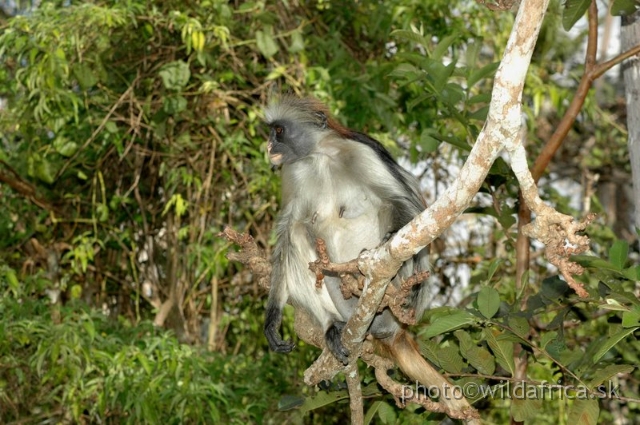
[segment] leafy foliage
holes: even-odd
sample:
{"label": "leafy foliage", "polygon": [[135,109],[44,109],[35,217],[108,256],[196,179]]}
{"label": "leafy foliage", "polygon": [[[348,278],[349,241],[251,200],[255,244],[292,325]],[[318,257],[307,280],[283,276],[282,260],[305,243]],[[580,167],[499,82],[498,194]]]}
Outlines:
{"label": "leafy foliage", "polygon": [[20,289],[16,290],[12,283],[13,270],[5,268],[0,283],[0,337],[0,420],[5,424],[24,417],[80,423],[181,423],[185,422],[210,423],[236,423],[261,422],[275,395],[265,388],[287,388],[286,375],[274,369],[275,365],[267,356],[259,363],[244,355],[227,356],[180,344],[170,332],[162,331],[146,322],[133,326],[127,323],[117,323],[76,303],[63,307],[58,320],[53,320],[47,299],[32,300]]}

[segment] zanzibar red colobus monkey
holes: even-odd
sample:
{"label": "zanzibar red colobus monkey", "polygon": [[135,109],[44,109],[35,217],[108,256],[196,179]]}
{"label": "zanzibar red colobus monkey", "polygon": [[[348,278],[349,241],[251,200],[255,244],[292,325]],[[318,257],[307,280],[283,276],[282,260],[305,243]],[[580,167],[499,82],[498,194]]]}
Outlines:
{"label": "zanzibar red colobus monkey", "polygon": [[[347,364],[349,354],[341,342],[341,331],[357,305],[357,298],[344,299],[340,287],[340,277],[325,276],[323,285],[316,287],[316,276],[309,268],[309,263],[316,260],[315,239],[323,238],[331,261],[338,263],[355,259],[363,250],[373,248],[402,227],[425,208],[417,180],[397,164],[382,144],[367,135],[343,127],[330,116],[327,108],[317,100],[287,96],[269,105],[265,110],[266,121],[270,128],[268,151],[271,164],[282,167],[282,204],[275,228],[277,239],[272,258],[272,274],[264,329],[270,348],[274,351],[288,354],[294,347],[293,343],[282,339],[279,332],[284,304],[289,302],[297,309],[302,309],[323,328],[326,345],[339,361]],[[417,350],[412,338],[406,334],[401,324],[387,308],[375,317],[368,332],[386,346],[403,371],[414,379],[421,379],[411,370],[420,368],[424,361]],[[401,281],[422,270],[429,270],[428,249],[423,250],[405,262],[392,282],[399,288]],[[415,309],[415,317],[420,318],[428,301],[426,284],[415,285],[406,307]]]}

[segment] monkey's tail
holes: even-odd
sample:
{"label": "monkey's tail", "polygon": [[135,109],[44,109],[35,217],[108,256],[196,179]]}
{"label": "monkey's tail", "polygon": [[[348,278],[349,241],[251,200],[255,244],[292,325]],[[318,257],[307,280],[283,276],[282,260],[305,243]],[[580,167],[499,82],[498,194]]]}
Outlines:
{"label": "monkey's tail", "polygon": [[412,336],[405,331],[400,331],[396,335],[392,344],[387,347],[399,367],[409,378],[422,384],[425,388],[420,390],[432,395],[439,394],[439,402],[445,405],[451,411],[457,413],[469,418],[464,420],[464,424],[470,424],[477,425],[481,424],[477,411],[469,404],[462,392],[461,388],[456,386],[451,383],[423,358],[415,341]]}

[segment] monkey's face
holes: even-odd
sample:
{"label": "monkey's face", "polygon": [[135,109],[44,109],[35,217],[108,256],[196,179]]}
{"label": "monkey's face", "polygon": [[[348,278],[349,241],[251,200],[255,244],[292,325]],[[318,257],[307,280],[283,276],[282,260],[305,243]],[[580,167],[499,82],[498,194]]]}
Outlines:
{"label": "monkey's face", "polygon": [[276,166],[291,163],[309,154],[312,146],[310,135],[305,132],[305,126],[297,125],[285,120],[278,120],[270,124],[270,134],[267,146],[268,153],[271,164]]}
{"label": "monkey's face", "polygon": [[269,140],[267,146],[269,158],[272,165],[278,165],[282,164],[284,157],[285,152],[287,148],[283,141],[284,135],[285,130],[283,126],[279,124],[273,124],[271,128]]}

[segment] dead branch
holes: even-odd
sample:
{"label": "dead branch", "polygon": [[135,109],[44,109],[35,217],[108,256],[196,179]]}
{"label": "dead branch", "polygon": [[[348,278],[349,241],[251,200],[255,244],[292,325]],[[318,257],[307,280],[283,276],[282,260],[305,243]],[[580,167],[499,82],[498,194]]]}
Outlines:
{"label": "dead branch", "polygon": [[227,254],[227,258],[231,261],[237,261],[247,266],[258,280],[258,284],[265,289],[269,289],[269,280],[271,272],[271,264],[266,258],[264,251],[259,248],[251,235],[237,232],[233,229],[226,227],[223,232],[217,236],[223,237],[241,247],[241,252],[231,252]]}
{"label": "dead branch", "polygon": [[595,214],[590,214],[583,222],[576,222],[574,218],[560,213],[546,204],[539,198],[537,186],[527,164],[526,152],[522,142],[525,133],[521,131],[521,135],[505,145],[510,157],[510,165],[520,185],[522,197],[528,208],[536,214],[536,221],[522,226],[521,230],[525,236],[535,238],[545,244],[545,252],[548,260],[557,267],[567,282],[576,292],[581,297],[588,297],[588,292],[571,276],[583,273],[583,268],[576,263],[569,260],[570,256],[586,252],[589,248],[589,238],[578,233],[584,231],[589,223],[595,219]]}
{"label": "dead branch", "polygon": [[31,202],[37,206],[50,212],[54,212],[54,207],[48,202],[37,195],[35,187],[25,180],[8,164],[4,161],[0,160],[0,164],[9,171],[10,175],[0,171],[0,182],[8,185],[12,189],[29,200]]}
{"label": "dead branch", "polygon": [[404,306],[408,305],[408,300],[411,296],[413,287],[423,282],[429,278],[430,272],[425,270],[417,273],[411,276],[401,284],[401,288],[398,290],[392,285],[389,286],[381,304],[382,305],[388,306],[396,318],[402,323],[412,325],[416,324],[416,320],[415,309],[408,309]]}
{"label": "dead branch", "polygon": [[[534,162],[531,172],[534,183],[538,182],[568,134],[582,108],[593,83],[609,69],[640,52],[640,45],[635,46],[607,61],[600,63],[596,62],[598,39],[598,14],[596,1],[592,0],[588,12],[588,34],[585,61],[585,70],[578,85],[575,95],[560,122]],[[572,274],[582,274],[582,268],[576,264],[569,261],[560,247],[562,243],[554,239],[546,239],[549,232],[541,229],[541,224],[532,226],[528,225],[531,220],[531,207],[525,198],[520,197],[518,216],[517,265],[516,281],[518,285],[529,265],[529,238],[539,234],[554,247],[545,250],[550,262],[557,266],[564,278],[581,297],[587,297],[586,291],[573,279]],[[580,245],[583,249],[586,245],[582,239]],[[547,225],[554,225],[559,223],[547,223]],[[588,222],[594,220],[587,218]]]}

